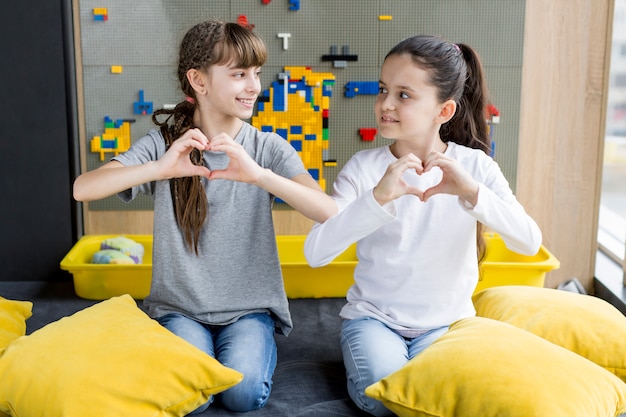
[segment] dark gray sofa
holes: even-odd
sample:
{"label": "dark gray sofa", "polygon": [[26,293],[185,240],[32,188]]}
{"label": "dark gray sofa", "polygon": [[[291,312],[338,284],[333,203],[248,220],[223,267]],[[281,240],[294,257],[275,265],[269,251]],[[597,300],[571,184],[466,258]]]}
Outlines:
{"label": "dark gray sofa", "polygon": [[[340,319],[338,313],[345,300],[341,298],[322,298],[318,299],[290,299],[290,307],[294,324],[294,328],[289,337],[277,335],[278,357],[271,396],[265,408],[245,414],[230,412],[221,407],[218,399],[206,412],[197,415],[203,417],[207,416],[296,417],[321,417],[368,416],[355,407],[347,394],[345,376],[339,344]],[[33,301],[33,315],[27,321],[27,333],[29,334],[49,323],[97,303],[96,301],[82,299],[76,296],[71,282],[46,283],[42,282],[0,282],[0,296],[10,299]],[[138,301],[140,308],[142,303]]]}

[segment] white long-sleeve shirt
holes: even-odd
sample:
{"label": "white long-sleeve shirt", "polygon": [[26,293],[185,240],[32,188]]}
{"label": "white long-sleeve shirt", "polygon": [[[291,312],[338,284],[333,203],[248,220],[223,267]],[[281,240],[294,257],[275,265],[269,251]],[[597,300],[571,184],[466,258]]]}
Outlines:
{"label": "white long-sleeve shirt", "polygon": [[[479,277],[476,249],[477,220],[501,235],[508,249],[527,255],[535,255],[541,246],[542,234],[536,223],[525,211],[513,194],[497,163],[483,152],[450,142],[444,154],[457,160],[462,166],[479,184],[478,203],[472,208],[466,207],[456,195],[436,194],[424,203],[417,196],[405,195],[383,206],[379,205],[373,196],[373,189],[383,176],[389,164],[397,160],[387,146],[358,152],[347,162],[335,181],[332,195],[339,205],[339,213],[322,224],[315,224],[305,241],[305,255],[309,264],[314,267],[326,265],[353,243],[357,242],[358,263],[354,273],[355,284],[348,290],[347,301],[340,314],[342,318],[353,319],[365,316],[373,317],[402,332],[420,331],[441,327],[462,318],[476,315],[471,298]],[[411,170],[404,172],[404,180],[424,190],[439,183],[442,173],[437,167],[419,176]]]}

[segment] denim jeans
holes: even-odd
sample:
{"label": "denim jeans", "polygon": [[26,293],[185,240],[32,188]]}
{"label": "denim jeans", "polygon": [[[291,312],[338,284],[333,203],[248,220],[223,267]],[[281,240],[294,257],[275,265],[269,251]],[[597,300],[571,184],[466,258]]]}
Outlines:
{"label": "denim jeans", "polygon": [[[274,321],[269,314],[261,313],[255,313],[243,316],[235,322],[224,326],[215,326],[203,324],[177,313],[171,313],[157,319],[160,324],[217,360],[223,365],[236,370],[243,374],[244,378],[240,383],[219,394],[223,406],[233,411],[243,412],[262,408],[266,403],[271,392],[272,378],[276,365],[277,351],[274,336]],[[207,409],[213,400],[211,397],[208,402],[196,410],[191,414],[197,414]]]}
{"label": "denim jeans", "polygon": [[346,320],[342,323],[341,344],[348,385],[348,392],[351,398],[359,408],[375,416],[394,416],[381,402],[366,396],[364,392],[367,387],[403,367],[410,360],[426,348],[447,331],[447,326],[431,330],[414,339],[406,339],[376,319],[366,317],[358,319]]}

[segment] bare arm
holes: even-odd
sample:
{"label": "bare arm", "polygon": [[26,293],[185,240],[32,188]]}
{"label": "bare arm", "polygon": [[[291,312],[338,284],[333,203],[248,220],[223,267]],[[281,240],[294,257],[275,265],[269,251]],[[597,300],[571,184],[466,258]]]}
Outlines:
{"label": "bare arm", "polygon": [[105,198],[128,189],[134,186],[158,180],[196,175],[209,177],[210,172],[206,167],[193,165],[188,155],[195,149],[202,151],[207,148],[208,140],[199,129],[190,129],[180,138],[174,142],[167,152],[158,160],[135,166],[125,166],[119,162],[112,161],[94,170],[80,175],[74,182],[73,194],[75,199],[79,201],[90,201]]}
{"label": "bare arm", "polygon": [[324,192],[315,180],[307,174],[298,175],[292,179],[288,179],[274,173],[270,169],[265,169],[256,182],[256,185],[262,188],[281,199],[305,216],[317,222],[321,223],[325,221],[330,217],[337,213],[338,209],[334,200]]}
{"label": "bare arm", "polygon": [[76,178],[73,189],[74,198],[78,201],[93,201],[111,196],[137,185],[152,181],[157,176],[155,162],[150,162],[142,165],[126,167],[119,162],[115,161],[111,161],[97,169],[85,173]]}
{"label": "bare arm", "polygon": [[306,174],[297,175],[292,179],[288,179],[258,165],[243,148],[226,134],[221,134],[212,138],[209,144],[208,149],[227,153],[230,158],[228,168],[221,170],[213,170],[208,179],[226,179],[245,182],[256,185],[281,199],[307,217],[317,222],[323,222],[333,215],[338,211],[335,201],[322,190],[314,179]]}

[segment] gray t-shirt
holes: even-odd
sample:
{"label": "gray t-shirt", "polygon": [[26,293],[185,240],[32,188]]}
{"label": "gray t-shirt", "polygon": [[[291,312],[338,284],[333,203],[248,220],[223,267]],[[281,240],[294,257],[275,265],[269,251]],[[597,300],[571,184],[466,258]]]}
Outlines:
{"label": "gray t-shirt", "polygon": [[[207,219],[199,238],[199,255],[186,247],[183,235],[176,222],[170,190],[169,181],[158,181],[134,187],[118,194],[123,201],[131,201],[140,193],[151,195],[154,200],[153,268],[150,295],[143,301],[151,317],[159,317],[172,312],[180,313],[203,323],[221,325],[232,323],[242,316],[254,312],[269,312],[276,318],[280,331],[286,335],[291,331],[292,325],[278,257],[271,210],[274,196],[254,185],[228,180],[209,180],[202,178],[209,204]],[[287,141],[274,133],[261,132],[245,122],[235,138],[261,167],[268,168],[280,176],[290,178],[307,172],[295,150]],[[164,139],[158,130],[151,130],[125,153],[113,158],[126,166],[136,165],[159,159],[166,152]],[[229,158],[225,153],[204,152],[204,163],[210,170],[226,168]]]}

